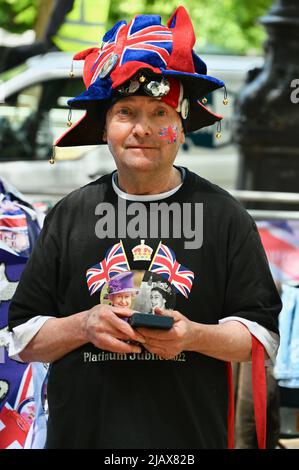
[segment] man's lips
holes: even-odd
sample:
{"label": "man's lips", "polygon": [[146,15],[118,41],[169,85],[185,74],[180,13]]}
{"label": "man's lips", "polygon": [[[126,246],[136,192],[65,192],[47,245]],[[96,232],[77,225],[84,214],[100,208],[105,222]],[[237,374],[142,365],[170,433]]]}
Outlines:
{"label": "man's lips", "polygon": [[151,146],[137,145],[130,145],[125,147],[128,149],[158,149],[158,147]]}

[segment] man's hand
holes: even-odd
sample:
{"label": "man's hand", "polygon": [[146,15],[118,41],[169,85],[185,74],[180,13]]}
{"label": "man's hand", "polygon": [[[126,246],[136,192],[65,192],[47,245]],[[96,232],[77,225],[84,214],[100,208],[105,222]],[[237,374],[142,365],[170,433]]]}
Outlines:
{"label": "man's hand", "polygon": [[144,339],[142,335],[135,330],[127,323],[126,318],[132,315],[133,310],[127,308],[105,305],[98,305],[86,312],[85,330],[87,341],[92,343],[98,348],[112,352],[123,353],[136,353],[141,352],[140,346],[129,342],[135,342],[144,343]]}
{"label": "man's hand", "polygon": [[191,343],[193,335],[193,322],[177,311],[171,310],[164,310],[157,307],[155,309],[155,314],[162,315],[167,315],[174,318],[174,325],[169,331],[145,328],[138,328],[137,331],[144,337],[145,341],[143,345],[149,352],[156,354],[166,359],[171,359],[183,351],[187,351],[190,343]]}
{"label": "man's hand", "polygon": [[163,310],[159,308],[155,308],[155,314],[168,315],[174,317],[174,325],[169,331],[143,328],[137,328],[138,332],[144,337],[145,341],[143,345],[149,352],[154,353],[166,359],[172,359],[177,355],[183,351],[191,351],[206,355],[224,361],[229,361],[236,362],[249,361],[251,358],[251,334],[245,325],[239,322],[234,320],[219,324],[206,324],[194,322],[190,320],[179,312],[170,310]]}

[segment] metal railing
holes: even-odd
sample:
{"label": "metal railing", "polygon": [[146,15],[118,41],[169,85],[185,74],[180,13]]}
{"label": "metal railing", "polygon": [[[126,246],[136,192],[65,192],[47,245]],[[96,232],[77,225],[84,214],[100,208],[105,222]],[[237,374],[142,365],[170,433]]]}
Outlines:
{"label": "metal railing", "polygon": [[[297,204],[299,207],[299,193],[275,192],[259,191],[237,190],[229,190],[230,194],[240,201],[253,202],[280,203],[293,204]],[[256,220],[299,220],[299,211],[286,210],[264,209],[248,209],[248,211],[252,217]]]}

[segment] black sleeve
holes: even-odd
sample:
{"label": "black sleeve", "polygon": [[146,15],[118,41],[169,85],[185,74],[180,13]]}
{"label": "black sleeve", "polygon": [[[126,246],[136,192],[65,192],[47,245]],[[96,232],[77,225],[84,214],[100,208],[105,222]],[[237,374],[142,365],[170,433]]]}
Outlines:
{"label": "black sleeve", "polygon": [[236,249],[231,251],[230,258],[228,264],[228,271],[224,311],[223,317],[232,316],[238,316],[255,322],[278,334],[278,316],[282,306],[281,301],[272,277],[266,255],[261,242],[257,227],[254,221],[250,218],[250,227],[246,235]]}
{"label": "black sleeve", "polygon": [[8,314],[8,324],[10,330],[19,325],[38,315],[44,315],[57,316],[57,293],[59,266],[59,248],[55,231],[55,209],[55,207],[46,218],[43,229],[36,243],[33,251],[23,272],[19,283],[11,302]]}

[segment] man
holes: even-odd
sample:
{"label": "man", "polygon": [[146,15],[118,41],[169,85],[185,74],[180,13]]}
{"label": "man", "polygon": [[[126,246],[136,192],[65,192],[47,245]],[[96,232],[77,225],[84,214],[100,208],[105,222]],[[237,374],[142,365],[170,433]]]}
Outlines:
{"label": "man", "polygon": [[[160,24],[160,17],[138,15],[128,25],[121,21],[104,36],[102,49],[92,49],[76,55],[74,59],[85,59],[84,78],[87,91],[71,101],[73,107],[86,107],[87,115],[56,143],[61,146],[107,143],[118,170],[76,191],[58,203],[48,216],[41,236],[16,292],[10,311],[10,326],[13,332],[12,356],[28,361],[51,362],[48,391],[49,405],[47,448],[225,448],[232,445],[231,429],[227,424],[228,415],[232,417],[227,376],[227,361],[249,361],[258,339],[273,360],[278,344],[277,316],[281,306],[253,220],[229,194],[186,169],[174,166],[174,160],[186,133],[221,120],[199,102],[206,94],[224,85],[221,81],[206,75],[206,66],[192,50],[195,40],[192,24],[185,9],[179,6],[165,27]],[[133,314],[131,309],[99,304],[99,293],[115,275],[131,270],[142,281],[154,273],[155,279],[169,283],[176,297],[174,310],[155,309],[155,314],[172,315],[175,324],[168,332],[143,328],[134,331],[123,319]]]}

